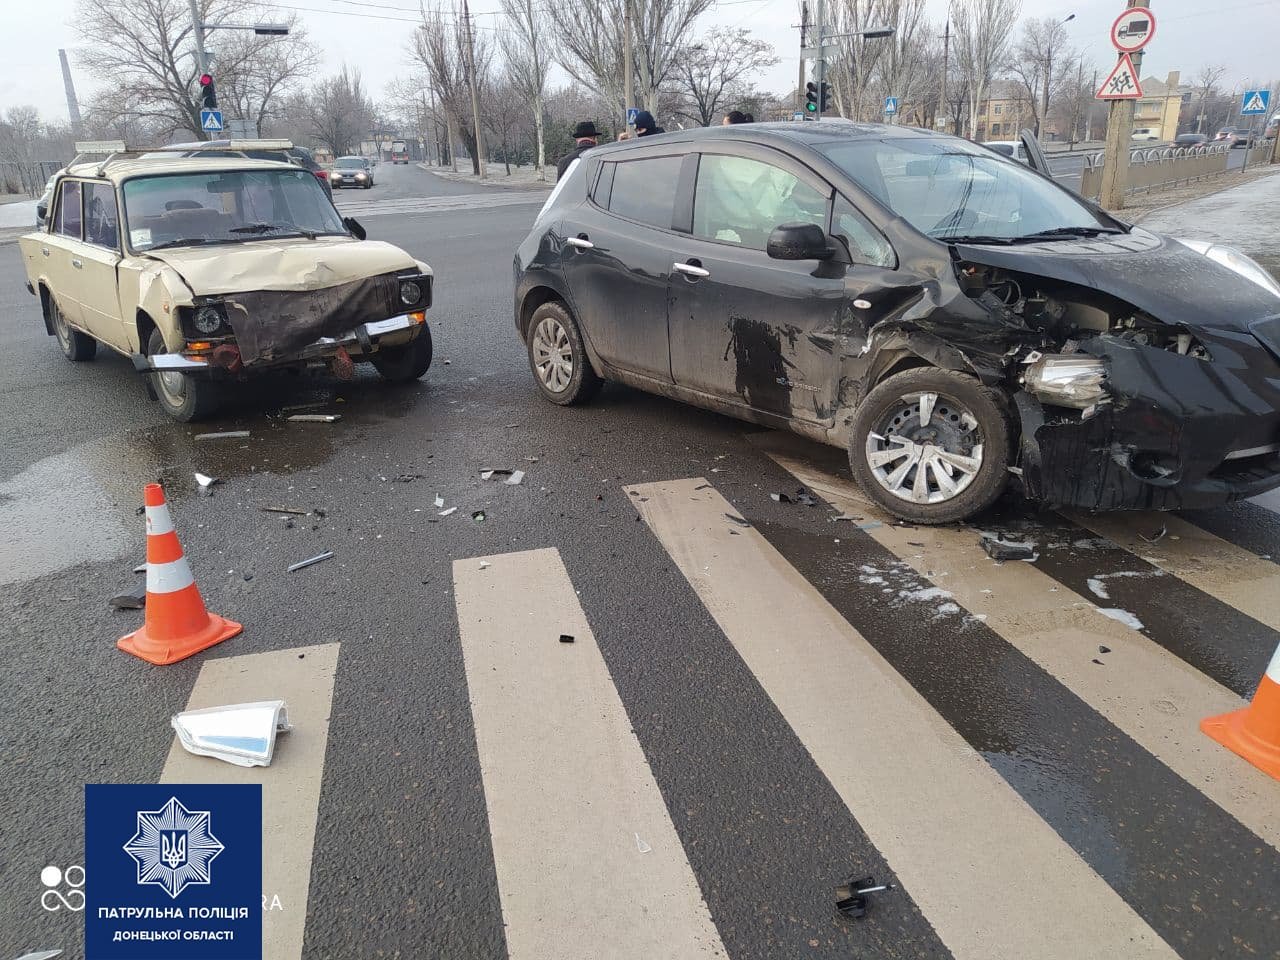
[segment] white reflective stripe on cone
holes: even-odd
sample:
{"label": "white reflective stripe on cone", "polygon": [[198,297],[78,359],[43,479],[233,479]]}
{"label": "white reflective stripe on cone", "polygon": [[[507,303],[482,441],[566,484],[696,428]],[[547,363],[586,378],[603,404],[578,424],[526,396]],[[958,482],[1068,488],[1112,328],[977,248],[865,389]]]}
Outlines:
{"label": "white reflective stripe on cone", "polygon": [[147,592],[156,594],[177,592],[193,584],[194,580],[185,556],[166,563],[147,563]]}
{"label": "white reflective stripe on cone", "polygon": [[1275,683],[1280,684],[1280,646],[1278,646],[1270,661],[1265,674],[1266,677]]}
{"label": "white reflective stripe on cone", "polygon": [[158,506],[149,506],[145,507],[146,519],[146,527],[147,535],[160,535],[173,532],[174,528],[166,502]]}

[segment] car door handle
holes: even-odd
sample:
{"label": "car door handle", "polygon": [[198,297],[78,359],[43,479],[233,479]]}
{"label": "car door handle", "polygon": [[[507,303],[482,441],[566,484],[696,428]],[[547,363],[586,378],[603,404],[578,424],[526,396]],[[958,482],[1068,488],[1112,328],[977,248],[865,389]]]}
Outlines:
{"label": "car door handle", "polygon": [[42,254],[46,257],[50,256],[50,251],[48,247],[42,247],[41,250]]}
{"label": "car door handle", "polygon": [[594,244],[584,235],[576,237],[570,237],[565,241],[572,246],[581,249],[594,249]]}
{"label": "car door handle", "polygon": [[83,262],[79,259],[71,259],[71,265],[75,268],[79,269],[83,267]]}
{"label": "car door handle", "polygon": [[704,278],[710,276],[709,271],[693,263],[681,263],[677,262],[672,265],[675,270],[692,277],[699,278]]}

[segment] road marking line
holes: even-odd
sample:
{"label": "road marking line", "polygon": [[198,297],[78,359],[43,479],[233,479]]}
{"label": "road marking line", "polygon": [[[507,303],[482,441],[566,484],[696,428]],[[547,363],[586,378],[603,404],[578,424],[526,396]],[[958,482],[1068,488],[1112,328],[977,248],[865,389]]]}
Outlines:
{"label": "road marking line", "polygon": [[[1073,522],[1106,538],[1157,567],[1276,630],[1280,630],[1280,565],[1234,545],[1172,514],[1132,513],[1095,514],[1071,513],[1066,515]],[[1155,543],[1146,542],[1141,536],[1152,536],[1164,526],[1168,534]]]}
{"label": "road marking line", "polygon": [[1175,953],[886,661],[757,531],[728,523],[723,515],[738,511],[701,478],[628,486],[638,510],[814,759],[957,960],[1034,956],[1043,960],[1077,960],[1082,957],[1175,957]]}
{"label": "road marking line", "polygon": [[[453,570],[458,617],[509,954],[522,960],[610,957],[619,960],[726,956],[670,816],[557,550],[544,549],[456,561]],[[558,642],[562,633],[574,637],[573,643]]]}
{"label": "road marking line", "polygon": [[339,644],[335,643],[204,661],[186,709],[284,698],[293,729],[279,737],[271,767],[245,768],[185,752],[175,736],[160,783],[259,783],[263,785],[263,891],[268,905],[277,894],[284,908],[263,913],[263,951],[272,960],[301,960],[303,948],[313,849]]}
{"label": "road marking line", "polygon": [[[852,482],[822,471],[789,454],[767,450],[769,456],[806,486],[845,513],[855,512],[884,523],[865,532],[928,580],[950,593],[952,602],[985,619],[986,626],[1041,667],[1165,765],[1271,845],[1280,849],[1280,812],[1273,780],[1206,738],[1199,730],[1200,719],[1240,708],[1246,702],[1139,631],[1100,614],[1093,602],[1064,586],[1029,562],[994,563],[978,546],[978,531],[963,527],[899,527]],[[1104,668],[1093,662],[1102,646],[1109,647]]]}
{"label": "road marking line", "polygon": [[1248,502],[1254,504],[1274,513],[1280,514],[1280,489],[1276,489],[1252,498]]}

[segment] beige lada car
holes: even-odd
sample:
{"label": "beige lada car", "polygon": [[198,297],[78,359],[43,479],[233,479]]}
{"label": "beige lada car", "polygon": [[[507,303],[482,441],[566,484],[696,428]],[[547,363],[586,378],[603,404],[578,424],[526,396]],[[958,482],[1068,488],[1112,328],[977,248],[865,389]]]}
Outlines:
{"label": "beige lada car", "polygon": [[211,414],[235,381],[292,367],[325,367],[339,378],[351,378],[355,362],[370,362],[387,381],[409,381],[423,376],[432,361],[432,340],[426,318],[432,295],[432,270],[392,244],[368,240],[358,222],[342,218],[312,173],[285,163],[233,158],[144,158],[122,155],[70,166],[55,182],[45,227],[19,239],[30,291],[39,298],[45,326],[70,361],[92,360],[99,343],[132,358],[135,368],[148,377],[149,390],[173,418],[189,422]]}

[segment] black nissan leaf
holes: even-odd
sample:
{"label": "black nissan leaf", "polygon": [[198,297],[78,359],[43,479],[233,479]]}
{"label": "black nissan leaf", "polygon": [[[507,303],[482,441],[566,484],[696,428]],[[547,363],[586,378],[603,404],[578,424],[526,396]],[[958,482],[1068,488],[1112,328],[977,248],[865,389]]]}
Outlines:
{"label": "black nissan leaf", "polygon": [[559,405],[582,403],[609,379],[845,448],[860,487],[891,513],[917,523],[964,520],[992,504],[1012,479],[1028,497],[1056,506],[1096,509],[1175,509],[1216,505],[1280,487],[1280,285],[1254,261],[1229,248],[1167,238],[1126,224],[1050,180],[1039,144],[1024,136],[1031,164],[1023,165],[963,139],[900,127],[823,122],[740,125],[693,130],[591,149],[575,162],[548,200],[515,257],[515,318],[540,393]]}

